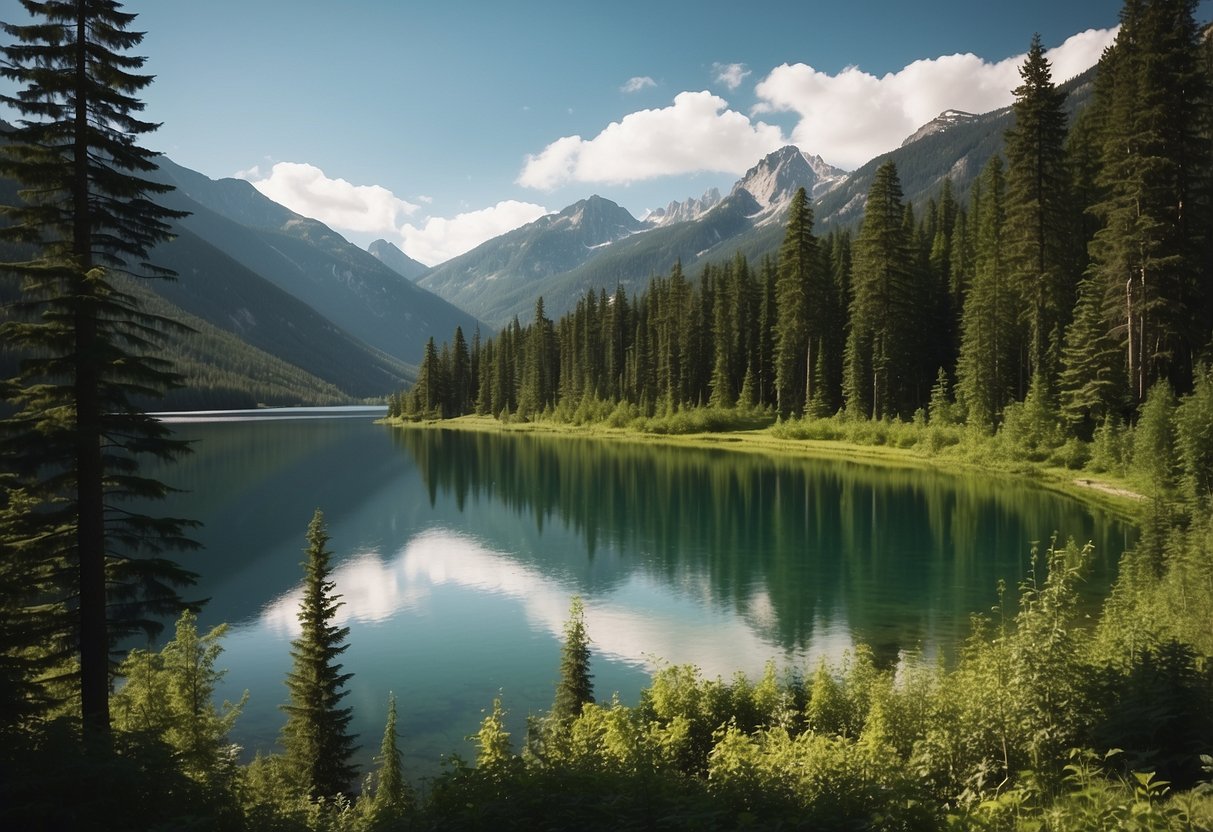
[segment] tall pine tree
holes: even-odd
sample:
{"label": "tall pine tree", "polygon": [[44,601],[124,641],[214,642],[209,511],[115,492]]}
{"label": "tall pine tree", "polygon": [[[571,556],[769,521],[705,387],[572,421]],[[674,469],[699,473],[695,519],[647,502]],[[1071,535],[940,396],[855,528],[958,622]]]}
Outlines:
{"label": "tall pine tree", "polygon": [[977,215],[978,228],[973,279],[965,298],[962,320],[961,345],[957,368],[957,392],[966,409],[970,424],[991,428],[997,423],[1005,406],[1013,399],[1021,381],[1018,297],[1011,284],[1007,259],[1004,170],[1001,158],[995,155],[987,165],[982,178],[981,199]]}
{"label": "tall pine tree", "polygon": [[348,730],[353,708],[339,706],[348,691],[342,689],[353,674],[343,673],[338,658],[349,647],[345,642],[350,628],[336,626],[332,622],[341,604],[331,577],[329,539],[322,512],[317,508],[308,527],[303,596],[298,614],[301,630],[299,637],[292,642],[293,667],[287,678],[289,702],[282,707],[288,716],[279,739],[285,750],[286,765],[300,791],[313,798],[330,797],[347,792],[356,773],[352,758],[355,748],[354,737]]}
{"label": "tall pine tree", "polygon": [[915,380],[918,346],[914,262],[914,254],[905,224],[906,214],[900,183],[895,164],[890,160],[880,166],[869,190],[862,227],[854,245],[850,331],[847,346],[844,393],[849,411],[874,418],[899,415],[912,404],[912,385]]}
{"label": "tall pine tree", "polygon": [[813,215],[805,189],[800,188],[792,199],[784,240],[779,252],[776,287],[777,317],[775,335],[775,382],[778,411],[784,416],[801,412],[812,396],[811,384],[814,364],[812,349],[821,344],[829,306],[830,280],[819,267],[816,239],[813,235]]}
{"label": "tall pine tree", "polygon": [[594,703],[592,676],[589,670],[589,639],[585,628],[583,603],[581,597],[577,596],[571,601],[569,617],[565,626],[565,641],[563,646],[559,680],[551,715],[558,723],[567,724],[581,714],[584,705]]}
{"label": "tall pine tree", "polygon": [[1006,249],[1011,275],[1023,300],[1022,309],[1027,322],[1029,375],[1042,377],[1050,386],[1057,367],[1049,366],[1048,356],[1057,354],[1061,345],[1049,341],[1064,329],[1074,304],[1075,268],[1072,242],[1078,230],[1072,210],[1065,150],[1066,133],[1065,94],[1055,87],[1039,35],[1035,35],[1020,73],[1022,84],[1014,90],[1014,124],[1006,133]]}
{"label": "tall pine tree", "polygon": [[1105,311],[1123,348],[1133,399],[1140,403],[1156,380],[1165,379],[1180,391],[1190,388],[1198,354],[1207,342],[1213,322],[1209,289],[1211,228],[1210,179],[1213,170],[1207,121],[1210,80],[1205,69],[1200,30],[1194,20],[1195,0],[1129,0],[1123,9],[1118,39],[1100,62],[1096,106],[1102,108],[1102,169],[1099,181],[1106,197],[1092,208],[1102,225],[1091,245],[1094,272],[1104,289]]}
{"label": "tall pine tree", "polygon": [[23,499],[33,500],[33,527],[5,528],[5,547],[43,565],[44,582],[33,602],[58,609],[57,623],[38,646],[63,659],[78,659],[80,710],[86,732],[95,739],[109,737],[110,646],[135,632],[158,633],[159,616],[176,614],[182,607],[176,588],[190,584],[193,576],[159,555],[167,549],[189,547],[185,521],[130,512],[129,500],[164,497],[168,487],[141,474],[141,460],[179,456],[186,446],[134,404],[176,385],[179,380],[157,349],[172,322],[144,311],[127,287],[133,278],[166,278],[172,275],[145,262],[149,249],[169,236],[168,220],[182,215],[157,205],[154,199],[172,188],[145,178],[156,166],[153,153],[136,142],[158,126],[135,117],[144,106],[136,96],[153,78],[140,72],[145,59],[128,54],[144,37],[129,28],[135,18],[113,0],[21,1],[33,23],[1,25],[14,42],[5,48],[0,73],[19,88],[0,100],[23,116],[0,156],[0,172],[20,182],[20,204],[3,208],[8,221],[0,236],[32,253],[26,261],[5,264],[5,271],[18,276],[20,297],[3,326],[4,341],[21,356],[20,373],[4,387],[8,415],[3,424],[3,456]]}

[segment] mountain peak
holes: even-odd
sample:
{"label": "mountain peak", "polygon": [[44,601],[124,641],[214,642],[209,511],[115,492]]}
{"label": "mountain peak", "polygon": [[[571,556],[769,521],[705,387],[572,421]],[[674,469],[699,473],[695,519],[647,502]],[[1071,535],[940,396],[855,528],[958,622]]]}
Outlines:
{"label": "mountain peak", "polygon": [[587,245],[595,245],[612,241],[640,229],[642,225],[625,209],[612,201],[597,195],[592,195],[563,209],[556,214],[538,220],[552,230],[563,227],[578,229],[585,236]]}
{"label": "mountain peak", "polygon": [[643,218],[648,224],[663,226],[697,219],[721,201],[721,195],[718,188],[714,187],[705,192],[700,198],[691,197],[681,202],[671,201],[665,209],[659,208],[648,212]]}
{"label": "mountain peak", "polygon": [[846,172],[828,165],[820,156],[809,156],[796,147],[788,145],[769,154],[748,171],[733,187],[732,195],[741,190],[747,191],[764,211],[780,207],[788,203],[799,188],[805,188],[811,198],[818,198],[841,181]]}
{"label": "mountain peak", "polygon": [[904,147],[927,136],[942,132],[961,124],[977,119],[977,115],[965,111],[953,109],[947,109],[916,131],[902,142],[901,146]]}
{"label": "mountain peak", "polygon": [[368,252],[385,265],[408,280],[414,281],[427,271],[427,266],[409,257],[400,249],[392,243],[383,239],[377,239],[368,246]]}

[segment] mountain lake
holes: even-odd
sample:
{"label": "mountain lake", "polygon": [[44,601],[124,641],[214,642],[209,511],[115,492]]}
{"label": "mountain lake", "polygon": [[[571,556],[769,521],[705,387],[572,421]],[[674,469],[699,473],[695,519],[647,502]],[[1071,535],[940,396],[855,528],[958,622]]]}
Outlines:
{"label": "mountain lake", "polygon": [[229,623],[219,664],[228,670],[219,695],[235,701],[246,688],[251,696],[231,735],[247,756],[275,750],[299,602],[307,525],[316,507],[326,514],[339,608],[337,622],[350,628],[344,662],[364,773],[380,743],[389,691],[398,699],[400,741],[409,774],[417,781],[439,772],[442,757],[455,753],[474,760],[471,735],[496,696],[501,695],[516,750],[525,735],[526,718],[550,706],[558,673],[563,627],[573,595],[584,598],[596,697],[634,705],[652,670],[667,664],[696,664],[706,676],[759,675],[768,661],[804,675],[865,642],[885,667],[909,650],[949,660],[969,632],[971,612],[989,612],[998,602],[998,581],[1006,581],[1008,604],[1030,571],[1030,550],[1052,536],[1094,542],[1096,557],[1085,586],[1093,611],[1108,588],[1116,562],[1136,532],[1115,514],[1013,478],[880,466],[846,459],[810,459],[585,438],[392,428],[374,422],[381,407],[207,414],[172,421],[176,434],[196,441],[193,454],[154,473],[184,492],[155,507],[155,513],[193,518],[205,524],[194,535],[205,548],[176,558],[201,576],[187,597],[208,600],[199,617],[200,628]]}

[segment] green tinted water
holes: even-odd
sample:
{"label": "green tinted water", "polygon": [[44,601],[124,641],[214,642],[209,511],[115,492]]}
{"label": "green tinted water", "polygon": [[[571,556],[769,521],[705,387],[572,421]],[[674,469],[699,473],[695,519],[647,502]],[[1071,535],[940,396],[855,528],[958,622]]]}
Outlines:
{"label": "green tinted water", "polygon": [[1015,480],[877,467],[847,460],[790,460],[718,451],[603,442],[588,439],[389,429],[362,418],[181,424],[180,434],[198,440],[195,455],[160,474],[189,493],[176,497],[166,511],[202,520],[205,551],[182,559],[202,576],[194,594],[209,598],[200,622],[231,624],[222,663],[230,670],[222,693],[234,699],[247,687],[252,695],[234,736],[248,751],[273,749],[284,700],[306,525],[315,507],[325,510],[350,644],[343,663],[354,673],[348,698],[368,761],[379,742],[389,690],[398,697],[402,742],[413,774],[433,774],[441,754],[471,752],[465,741],[499,690],[520,741],[526,716],[550,705],[559,659],[560,635],[571,595],[584,596],[597,693],[633,702],[652,668],[663,662],[698,664],[709,675],[759,672],[767,660],[806,669],[863,641],[887,664],[909,649],[948,656],[968,632],[970,612],[990,610],[1000,578],[1013,588],[1027,573],[1031,544],[1053,534],[1096,543],[1097,559],[1089,584],[1093,605],[1108,584],[1112,568],[1133,532],[1108,513]]}

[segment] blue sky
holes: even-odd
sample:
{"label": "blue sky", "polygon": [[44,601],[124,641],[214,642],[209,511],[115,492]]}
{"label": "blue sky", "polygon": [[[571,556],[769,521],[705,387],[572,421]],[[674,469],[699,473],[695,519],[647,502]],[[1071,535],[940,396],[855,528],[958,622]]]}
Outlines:
{"label": "blue sky", "polygon": [[[635,213],[730,184],[768,150],[789,141],[844,168],[859,166],[947,107],[982,111],[1008,103],[1014,63],[1038,31],[1047,48],[1059,48],[1056,67],[1093,63],[1117,22],[1119,2],[1017,0],[1013,3],[933,2],[612,2],[458,2],[274,0],[132,0],[125,5],[147,35],[140,50],[157,81],[144,93],[148,116],[164,126],[145,143],[212,177],[241,175],[289,207],[327,222],[361,245],[383,236],[424,262],[435,262],[509,227],[598,192]],[[1205,0],[1197,19],[1209,19],[1213,0]]]}

